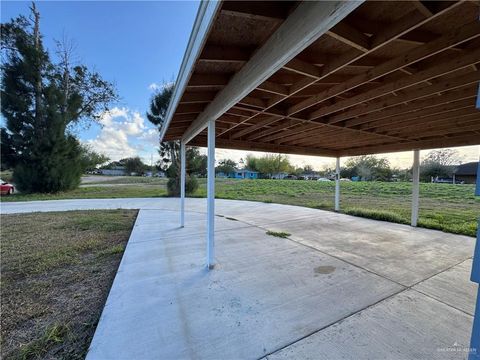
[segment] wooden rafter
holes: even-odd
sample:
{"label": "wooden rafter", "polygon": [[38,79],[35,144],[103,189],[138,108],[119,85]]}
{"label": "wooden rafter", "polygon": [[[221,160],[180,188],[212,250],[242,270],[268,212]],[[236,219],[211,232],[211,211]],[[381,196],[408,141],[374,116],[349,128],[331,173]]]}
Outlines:
{"label": "wooden rafter", "polygon": [[[205,121],[216,119],[216,141],[218,147],[314,155],[341,156],[404,150],[480,143],[480,112],[473,107],[480,78],[480,24],[470,10],[478,11],[470,2],[415,1],[398,5],[398,17],[391,2],[373,2],[366,4],[326,30],[323,35],[278,67],[278,57],[272,57],[275,51],[285,52],[291,50],[288,46],[281,50],[285,40],[282,36],[294,37],[294,30],[277,37],[277,33],[306,2],[281,3],[278,8],[267,2],[225,2],[221,5],[216,25],[200,52],[171,119],[165,138],[191,140],[191,145],[206,145]],[[265,46],[275,40],[279,42],[267,52]],[[292,40],[291,46],[299,46]],[[259,77],[250,77],[255,72]]]}
{"label": "wooden rafter", "polygon": [[[449,9],[453,8],[457,5],[454,4],[449,7],[445,8],[428,18],[426,18],[416,10],[413,11],[400,19],[388,29],[388,35],[373,37],[371,41],[370,52],[374,51],[381,47],[386,45],[408,32],[419,27],[427,22],[436,18],[446,13]],[[317,77],[313,70],[306,77],[290,87],[290,96],[306,88],[312,84],[332,74],[336,71],[343,69],[350,64],[363,58],[367,53],[355,51],[350,52],[335,58],[329,63],[324,65]],[[289,97],[287,96],[272,103],[264,110],[267,110]],[[222,135],[235,129],[235,126],[221,134]],[[383,42],[378,40],[383,38]],[[256,113],[253,117],[258,116]]]}
{"label": "wooden rafter", "polygon": [[341,101],[329,106],[311,112],[308,117],[311,120],[351,107],[358,104],[378,98],[392,92],[401,90],[425,81],[456,71],[461,68],[469,66],[478,62],[480,58],[480,48],[466,52],[464,56],[454,58],[447,62],[441,63],[426,70],[418,72],[415,75],[407,77],[392,83],[386,84],[371,90]]}
{"label": "wooden rafter", "polygon": [[406,67],[427,57],[435,55],[440,52],[474,38],[480,36],[480,24],[477,20],[472,23],[459,29],[455,29],[447,35],[438,38],[426,44],[422,45],[380,65],[364,73],[357,75],[349,80],[320,93],[292,106],[287,111],[289,116],[316,104],[355,88],[361,85],[379,78],[392,72]]}
{"label": "wooden rafter", "polygon": [[[393,96],[387,99],[379,99],[369,103],[367,106],[359,106],[327,118],[326,122],[332,124],[347,120],[350,120],[347,125],[352,126],[367,122],[365,117],[360,118],[361,115],[365,115],[374,112],[382,111],[381,115],[385,114],[386,109],[419,99],[428,97],[432,95],[478,83],[480,80],[480,71],[476,71],[460,76],[436,81],[431,85],[426,85],[416,89],[404,93],[398,96]],[[352,119],[357,117],[359,119]]]}
{"label": "wooden rafter", "polygon": [[370,47],[369,41],[369,37],[344,21],[338,24],[329,31],[328,30],[327,34],[336,39],[363,52],[368,52]]}

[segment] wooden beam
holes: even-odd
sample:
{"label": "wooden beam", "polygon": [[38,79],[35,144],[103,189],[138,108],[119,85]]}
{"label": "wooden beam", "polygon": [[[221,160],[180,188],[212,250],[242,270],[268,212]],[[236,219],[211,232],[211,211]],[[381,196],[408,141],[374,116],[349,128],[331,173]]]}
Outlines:
{"label": "wooden beam", "polygon": [[180,104],[177,108],[175,113],[177,114],[181,114],[198,113],[202,112],[205,107],[205,104],[201,103],[194,103],[192,104]]}
{"label": "wooden beam", "polygon": [[310,136],[312,131],[320,129],[326,129],[323,124],[305,124],[298,128],[294,131],[288,131],[284,133],[282,137],[276,139],[276,143],[280,144],[304,138],[306,136]]}
{"label": "wooden beam", "polygon": [[246,98],[241,99],[238,103],[239,104],[246,105],[261,109],[265,108],[267,105],[267,103],[263,100],[259,98],[248,96],[244,97]]}
{"label": "wooden beam", "polygon": [[288,119],[284,119],[280,121],[279,120],[278,125],[277,125],[259,132],[254,133],[247,137],[247,140],[251,141],[252,140],[258,139],[274,133],[282,130],[286,128],[294,126],[299,124],[299,122],[295,120]]}
{"label": "wooden beam", "polygon": [[278,84],[270,81],[266,81],[259,85],[258,84],[257,90],[259,90],[275,94],[284,96],[288,95],[289,92],[288,87],[281,84]]}
{"label": "wooden beam", "polygon": [[354,147],[345,149],[339,151],[340,156],[355,156],[359,155],[381,153],[402,151],[406,151],[416,149],[428,149],[446,147],[473,145],[480,145],[480,136],[477,134],[472,134],[471,132],[466,134],[440,138],[436,137],[432,139],[421,140],[417,141],[407,141],[400,143],[395,143],[371,146]]}
{"label": "wooden beam", "polygon": [[234,106],[225,112],[236,116],[240,116],[249,118],[253,115],[251,114],[257,114],[261,111],[260,110],[254,109],[247,109],[243,107],[241,109],[241,107],[237,105],[235,106]]}
{"label": "wooden beam", "polygon": [[283,142],[278,139],[282,139],[288,136],[290,136],[294,134],[300,134],[298,133],[306,134],[306,131],[310,131],[320,128],[318,127],[322,125],[314,124],[308,124],[296,123],[298,124],[302,124],[291,129],[285,128],[279,130],[283,130],[282,131],[278,133],[264,137],[260,140],[262,141],[266,141],[267,142],[276,140],[275,141],[279,144]]}
{"label": "wooden beam", "polygon": [[361,51],[366,52],[369,50],[369,39],[366,35],[362,33],[352,26],[348,24],[344,21],[333,27],[331,30],[327,32],[328,35],[340,41]]}
{"label": "wooden beam", "polygon": [[330,106],[323,107],[310,113],[308,117],[311,120],[336,112],[340,111],[366,101],[372,100],[392,92],[401,90],[411,86],[455,71],[459,69],[476,63],[480,61],[480,49],[476,49],[465,53],[464,56],[454,58],[449,61],[441,63],[428,69],[418,72],[414,75],[381,86],[344,100],[337,102]]}
{"label": "wooden beam", "polygon": [[282,119],[276,116],[269,116],[255,124],[250,126],[231,135],[231,139],[236,139],[240,138],[245,135],[249,134],[264,127],[269,125]]}
{"label": "wooden beam", "polygon": [[228,46],[206,45],[201,54],[199,59],[200,61],[221,62],[236,62],[243,63],[249,60],[250,56],[254,49],[250,47]]}
{"label": "wooden beam", "polygon": [[454,136],[459,133],[472,132],[476,132],[480,131],[480,115],[477,114],[473,115],[465,116],[459,119],[449,119],[447,123],[436,123],[435,127],[426,127],[422,129],[421,133],[417,132],[403,132],[402,137],[409,140],[419,140],[424,138],[439,137],[449,137]]}
{"label": "wooden beam", "polygon": [[395,116],[383,118],[380,120],[372,121],[358,126],[358,128],[363,130],[376,129],[380,129],[385,126],[390,129],[401,127],[403,122],[409,121],[413,119],[416,121],[422,118],[434,115],[437,116],[444,113],[468,107],[473,106],[474,102],[474,95],[469,98],[459,101],[451,102],[437,106],[426,108],[417,105],[413,111],[407,111],[404,113],[399,113]]}
{"label": "wooden beam", "polygon": [[397,127],[382,129],[376,129],[377,132],[402,137],[414,134],[418,137],[423,137],[423,131],[426,129],[436,128],[441,122],[446,121],[452,131],[455,127],[455,120],[459,120],[466,117],[473,117],[480,121],[480,111],[476,110],[473,105],[472,107],[453,110],[450,112],[424,118],[417,121],[417,119],[408,119],[410,123],[402,123]]}
{"label": "wooden beam", "polygon": [[[427,22],[443,14],[446,10],[442,11],[427,19],[422,15],[418,13],[415,9],[414,11],[410,12],[392,24],[383,28],[383,32],[378,35],[374,35],[370,40],[370,52],[371,52],[382,46],[423,25]],[[347,53],[337,57],[331,62],[325,65],[322,70],[322,75],[325,76],[356,61],[365,55],[365,53],[358,54],[358,53],[347,52]]]}
{"label": "wooden beam", "polygon": [[[385,38],[383,43],[378,43],[370,48],[370,52],[368,53],[349,52],[343,55],[335,57],[332,61],[326,64],[322,69],[320,80],[351,64],[360,61],[367,54],[392,41],[424,24],[429,20],[432,20],[448,11],[456,6],[455,4],[450,6],[450,8],[445,8],[434,15],[427,20],[422,19],[415,23],[418,19],[418,14],[416,11],[412,12],[414,16],[410,19],[406,16],[397,21],[395,24],[389,24],[390,29],[395,29],[396,33],[390,30],[389,36]],[[294,94],[306,88],[313,83],[310,78],[305,78],[290,86],[290,95]]]}
{"label": "wooden beam", "polygon": [[[394,36],[398,38],[399,37],[415,28],[419,27],[434,17],[432,16],[426,17],[421,13],[415,10],[405,15],[396,22],[395,26],[388,26],[380,32],[372,37],[370,40],[371,47],[374,48],[378,45],[384,43],[388,39]],[[444,12],[439,12],[437,16],[443,13]]]}
{"label": "wooden beam", "polygon": [[353,77],[346,81],[290,107],[287,112],[290,115],[294,114],[316,104],[355,88],[361,85],[379,78],[395,71],[409,66],[409,65],[439,53],[447,49],[480,36],[480,23],[476,20],[471,23],[453,31],[430,42],[408,51],[393,59],[389,60],[366,72]]}
{"label": "wooden beam", "polygon": [[318,80],[320,77],[321,72],[319,68],[316,66],[295,58],[296,59],[293,59],[283,66],[283,68],[287,70],[292,71],[301,75],[313,78],[314,79]]}
{"label": "wooden beam", "polygon": [[231,115],[230,115],[226,113],[220,117],[219,117],[218,121],[221,121],[226,122],[232,124],[236,124],[240,121],[239,117]]}
{"label": "wooden beam", "polygon": [[433,11],[428,8],[422,1],[415,0],[411,2],[425,17],[429,17],[433,15]]}
{"label": "wooden beam", "polygon": [[305,48],[340,21],[362,3],[361,1],[356,2],[332,1],[330,2],[302,2],[265,43],[252,57],[233,77],[225,88],[221,90],[214,100],[210,103],[203,113],[197,118],[184,135],[183,140],[187,143],[203,130],[209,121],[216,119],[262,83]]}
{"label": "wooden beam", "polygon": [[226,75],[212,74],[193,74],[191,77],[187,87],[191,88],[194,87],[217,86],[223,86],[227,84],[230,76]]}
{"label": "wooden beam", "polygon": [[[316,144],[322,144],[323,147],[330,148],[343,148],[347,144],[351,147],[366,144],[370,145],[375,144],[383,144],[387,141],[396,142],[402,141],[405,139],[398,139],[373,136],[369,134],[358,134],[346,132],[341,130],[337,129],[337,132],[329,135],[323,135],[317,136],[317,135],[302,139],[302,140],[295,143],[294,145],[299,146],[303,146],[307,147]],[[289,145],[288,143],[283,145]]]}
{"label": "wooden beam", "polygon": [[[216,147],[219,148],[234,149],[252,151],[261,151],[277,153],[293,154],[304,155],[319,156],[336,157],[338,152],[319,147],[308,147],[289,146],[255,142],[239,140],[229,140],[220,138],[216,138]],[[206,146],[206,138],[203,136],[198,136],[190,142],[190,146]]]}
{"label": "wooden beam", "polygon": [[[387,22],[383,22],[375,19],[366,18],[356,14],[356,17],[349,18],[349,23],[360,31],[370,36],[377,34],[383,31],[383,29],[388,28],[391,24]],[[420,29],[413,29],[405,33],[395,39],[397,41],[405,42],[411,44],[421,44],[429,42],[437,38],[438,34],[426,30]],[[459,1],[455,6],[459,5],[463,2]],[[435,14],[429,17],[436,17]]]}
{"label": "wooden beam", "polygon": [[[313,65],[319,66],[323,66],[328,63],[334,60],[339,55],[334,53],[324,53],[326,52],[306,48],[297,58]],[[356,67],[373,67],[378,65],[390,59],[390,57],[382,57],[371,55],[370,56],[370,52],[367,57],[362,57],[347,66]]]}
{"label": "wooden beam", "polygon": [[215,96],[216,92],[185,92],[182,97],[180,101],[180,104],[201,103],[208,102],[212,101]]}
{"label": "wooden beam", "polygon": [[172,123],[175,122],[183,122],[187,121],[190,122],[196,119],[196,115],[192,114],[175,114],[172,119]]}
{"label": "wooden beam", "polygon": [[284,4],[280,3],[276,4],[276,6],[272,6],[268,2],[242,1],[224,1],[221,12],[228,15],[242,18],[273,22],[277,23],[280,22],[286,18],[290,9],[290,5],[286,2]]}
{"label": "wooden beam", "polygon": [[[415,10],[407,14],[393,24],[391,24],[382,29],[388,29],[378,35],[374,36],[370,39],[370,47],[371,51],[375,50],[379,47],[384,45],[389,42],[396,39],[430,21],[442,15],[457,5],[457,3],[441,10],[429,18],[425,18]],[[334,61],[323,67],[323,75],[328,74],[352,63],[363,56],[364,54],[360,55],[352,53],[348,53],[339,57]]]}
{"label": "wooden beam", "polygon": [[338,114],[329,117],[327,121],[329,123],[337,123],[346,120],[350,120],[347,125],[352,126],[365,122],[365,118],[353,119],[352,118],[381,110],[384,114],[385,109],[412,101],[439,93],[447,91],[477,83],[480,81],[480,71],[476,71],[460,76],[442,80],[436,81],[431,85],[426,85],[420,88],[405,93],[399,96],[393,96],[387,99],[380,99],[370,103],[368,106],[359,106]]}

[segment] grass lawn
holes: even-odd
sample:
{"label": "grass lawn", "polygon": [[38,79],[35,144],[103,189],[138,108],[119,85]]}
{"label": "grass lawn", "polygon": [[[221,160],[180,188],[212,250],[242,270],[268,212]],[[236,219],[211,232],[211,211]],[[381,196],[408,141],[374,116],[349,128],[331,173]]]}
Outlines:
{"label": "grass lawn", "polygon": [[1,234],[1,306],[2,310],[1,323],[1,359],[83,359],[85,356],[132,227],[137,214],[136,210],[81,211],[2,215]]}
{"label": "grass lawn", "polygon": [[[474,185],[431,184],[420,184],[420,199],[419,226],[472,236],[476,235],[477,219],[480,215],[480,198],[474,196]],[[294,205],[329,210],[334,210],[334,182],[328,182],[281,180],[250,180],[216,179],[216,198],[260,201]],[[411,183],[353,182],[341,182],[341,210],[347,214],[406,224],[410,224],[411,194]],[[166,179],[154,178],[122,177],[105,181],[88,183],[88,187],[82,187],[73,191],[50,195],[33,194],[27,195],[18,194],[10,197],[4,197],[1,201],[12,201],[81,198],[157,197],[166,196]],[[199,179],[199,188],[193,197],[206,197],[206,179]]]}
{"label": "grass lawn", "polygon": [[[474,196],[475,185],[460,185],[421,183],[420,188],[419,226],[472,236],[476,235],[477,220],[480,216],[480,198]],[[301,206],[329,210],[334,210],[334,182],[327,182],[284,180],[224,180],[217,182],[216,192],[218,198],[252,200]],[[352,215],[406,224],[410,224],[411,208],[411,183],[363,182],[341,182],[341,211]],[[206,189],[203,185],[195,195],[200,196],[206,196]]]}

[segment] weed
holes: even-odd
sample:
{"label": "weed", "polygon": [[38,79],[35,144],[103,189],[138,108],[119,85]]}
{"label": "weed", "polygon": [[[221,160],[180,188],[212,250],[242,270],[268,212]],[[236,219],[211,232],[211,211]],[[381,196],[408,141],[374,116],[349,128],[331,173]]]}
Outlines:
{"label": "weed", "polygon": [[266,234],[268,235],[277,237],[282,238],[287,238],[292,235],[291,234],[287,232],[281,232],[271,231],[267,231]]}
{"label": "weed", "polygon": [[43,357],[53,347],[63,342],[70,332],[70,330],[68,326],[60,324],[54,324],[47,327],[45,331],[41,337],[28,343],[20,348],[20,359],[25,360],[34,359]]}
{"label": "weed", "polygon": [[102,250],[97,253],[97,256],[109,256],[118,254],[122,254],[124,251],[124,246],[120,244],[113,246],[106,249]]}

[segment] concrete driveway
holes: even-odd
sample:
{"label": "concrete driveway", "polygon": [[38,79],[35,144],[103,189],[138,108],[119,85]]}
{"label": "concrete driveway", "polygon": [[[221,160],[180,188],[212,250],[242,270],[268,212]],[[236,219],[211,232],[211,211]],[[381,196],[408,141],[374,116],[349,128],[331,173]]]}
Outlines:
{"label": "concrete driveway", "polygon": [[[179,228],[178,199],[147,199],[69,200],[1,204],[2,213],[91,209],[135,208],[141,209],[108,298],[87,358],[92,359],[251,359],[259,358],[284,359],[465,359],[470,337],[476,291],[469,279],[474,243],[473,238],[300,207],[241,201],[216,200],[216,256],[218,264],[213,271],[205,271],[205,199],[187,199],[186,228]],[[266,230],[289,232],[290,236],[286,239],[267,235]]]}

